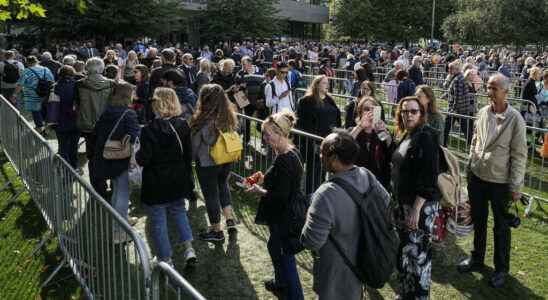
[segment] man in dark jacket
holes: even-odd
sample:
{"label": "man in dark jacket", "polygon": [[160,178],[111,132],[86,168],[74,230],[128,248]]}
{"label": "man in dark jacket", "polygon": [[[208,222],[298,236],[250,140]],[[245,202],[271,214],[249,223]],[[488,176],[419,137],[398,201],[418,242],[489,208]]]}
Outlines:
{"label": "man in dark jacket", "polygon": [[415,56],[412,61],[412,66],[408,69],[409,74],[409,78],[414,82],[416,86],[423,84],[424,84],[422,68],[422,57],[420,56]]}
{"label": "man in dark jacket", "polygon": [[196,67],[194,64],[194,60],[193,55],[189,53],[185,53],[182,57],[183,64],[179,66],[179,69],[184,73],[185,77],[185,84],[187,87],[191,87],[196,80],[197,76],[197,72]]}
{"label": "man in dark jacket", "polygon": [[42,55],[40,65],[45,67],[49,69],[53,75],[56,81],[58,80],[58,76],[59,70],[62,66],[62,64],[52,58],[52,54],[51,53],[46,51]]}
{"label": "man in dark jacket", "polygon": [[[236,82],[241,86],[245,86],[244,90],[247,97],[249,101],[249,105],[247,105],[244,109],[245,114],[249,116],[253,116],[257,108],[257,100],[262,96],[261,94],[262,92],[261,85],[263,78],[258,67],[252,64],[252,59],[248,56],[242,57],[242,69],[237,75]],[[247,144],[250,140],[250,123],[248,120],[246,122],[245,141]]]}
{"label": "man in dark jacket", "polygon": [[163,86],[168,87],[175,90],[182,107],[182,117],[187,120],[190,120],[195,110],[197,99],[196,95],[186,84],[185,76],[180,70],[174,69],[170,69],[165,72],[162,77]]}

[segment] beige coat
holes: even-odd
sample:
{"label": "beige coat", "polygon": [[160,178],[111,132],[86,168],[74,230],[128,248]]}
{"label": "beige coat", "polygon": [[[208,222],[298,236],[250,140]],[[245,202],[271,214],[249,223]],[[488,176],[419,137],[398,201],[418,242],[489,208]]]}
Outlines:
{"label": "beige coat", "polygon": [[478,113],[470,151],[469,166],[474,175],[485,181],[496,183],[508,183],[511,191],[517,192],[523,187],[527,155],[526,128],[525,122],[519,112],[514,108],[509,105],[504,113],[496,116],[492,110],[490,105],[482,108]]}

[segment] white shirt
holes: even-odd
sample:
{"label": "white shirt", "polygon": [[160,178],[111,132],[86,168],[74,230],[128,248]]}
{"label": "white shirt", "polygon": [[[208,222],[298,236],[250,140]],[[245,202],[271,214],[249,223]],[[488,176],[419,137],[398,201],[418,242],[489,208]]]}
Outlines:
{"label": "white shirt", "polygon": [[281,95],[286,91],[290,89],[290,87],[285,80],[280,81],[276,78],[270,81],[274,83],[275,93],[276,95],[273,95],[272,88],[270,83],[265,86],[265,90],[266,106],[272,109],[272,114],[285,110],[294,111],[291,96],[292,98],[291,91],[286,97],[280,98],[277,95]]}

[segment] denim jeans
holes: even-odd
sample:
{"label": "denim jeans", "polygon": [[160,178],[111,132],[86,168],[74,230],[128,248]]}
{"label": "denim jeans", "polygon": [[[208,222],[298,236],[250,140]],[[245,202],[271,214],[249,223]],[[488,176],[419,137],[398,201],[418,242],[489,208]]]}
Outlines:
{"label": "denim jeans", "polygon": [[291,300],[300,300],[304,299],[303,292],[297,269],[295,256],[293,254],[285,253],[282,246],[281,233],[279,227],[276,225],[269,225],[270,236],[267,245],[267,246],[272,262],[275,274],[275,282],[278,284],[286,287],[286,294],[284,299]]}
{"label": "denim jeans", "polygon": [[166,212],[169,212],[172,216],[176,224],[177,232],[180,242],[192,241],[193,237],[191,227],[186,212],[183,200],[177,200],[177,201],[156,205],[146,206],[146,209],[151,222],[151,229],[154,242],[157,248],[159,260],[166,261],[172,256],[172,249],[168,234],[167,219]]}
{"label": "denim jeans", "polygon": [[40,128],[44,126],[44,119],[41,111],[31,111],[32,115],[35,125],[36,128]]}
{"label": "denim jeans", "polygon": [[112,193],[111,202],[112,207],[119,213],[121,217],[127,220],[128,216],[129,204],[129,180],[128,171],[126,170],[121,174],[117,177],[111,180]]}

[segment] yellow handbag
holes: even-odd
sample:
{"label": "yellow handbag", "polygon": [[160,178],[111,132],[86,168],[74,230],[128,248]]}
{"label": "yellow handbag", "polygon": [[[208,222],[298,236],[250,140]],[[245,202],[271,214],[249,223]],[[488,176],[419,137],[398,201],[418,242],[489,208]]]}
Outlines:
{"label": "yellow handbag", "polygon": [[210,155],[216,164],[220,165],[237,161],[239,161],[241,158],[243,147],[240,137],[236,131],[232,131],[230,132],[220,132],[216,142],[210,150]]}

